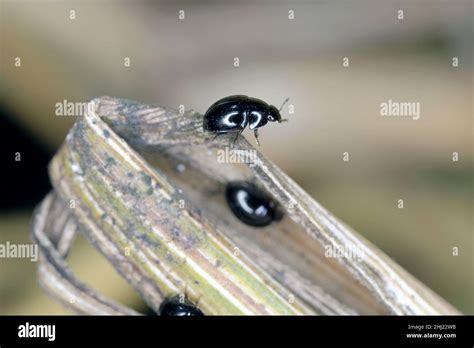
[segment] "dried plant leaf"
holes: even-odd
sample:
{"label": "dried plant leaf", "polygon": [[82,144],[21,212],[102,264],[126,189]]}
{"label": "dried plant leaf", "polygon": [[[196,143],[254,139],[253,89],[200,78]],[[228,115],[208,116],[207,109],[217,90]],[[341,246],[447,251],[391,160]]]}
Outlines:
{"label": "dried plant leaf", "polygon": [[[184,114],[162,107],[152,107],[127,100],[105,97],[90,102],[87,114],[77,121],[49,167],[55,193],[47,197],[38,209],[33,230],[34,239],[41,242],[49,221],[59,221],[59,217],[66,214],[74,227],[86,236],[91,243],[106,256],[120,274],[138,291],[151,308],[157,311],[165,295],[185,292],[207,314],[457,314],[456,310],[413,277],[378,249],[323,208],[278,168],[254,149],[243,137],[232,150],[255,155],[252,163],[222,163],[219,158],[231,139],[226,136],[217,138],[202,129],[202,115],[191,111]],[[223,194],[227,181],[248,180],[262,187],[279,201],[285,211],[285,218],[280,222],[258,230],[245,225],[235,218],[226,206]],[[72,239],[66,228],[55,227],[63,242],[42,250],[42,268],[51,268],[50,255],[67,256],[58,249],[67,249]],[[85,291],[88,301],[104,303],[102,313],[131,314],[116,304],[107,302],[91,291]],[[361,257],[328,258],[325,253],[328,247],[332,250],[358,250]],[[42,284],[55,283],[65,280],[45,276],[49,273],[43,270]],[[81,312],[88,312],[87,308],[75,308]],[[56,204],[63,209],[49,209]],[[75,207],[69,208],[72,199]]]}

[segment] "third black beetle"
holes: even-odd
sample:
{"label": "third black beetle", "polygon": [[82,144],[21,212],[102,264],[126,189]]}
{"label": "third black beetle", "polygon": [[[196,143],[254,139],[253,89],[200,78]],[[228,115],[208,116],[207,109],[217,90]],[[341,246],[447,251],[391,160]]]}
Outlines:
{"label": "third black beetle", "polygon": [[288,100],[286,98],[279,111],[276,107],[256,98],[252,98],[244,95],[232,95],[219,100],[209,107],[204,116],[203,129],[219,134],[230,133],[237,133],[235,138],[234,143],[248,124],[250,130],[254,130],[254,135],[258,145],[258,128],[264,126],[268,121],[273,122],[277,121],[280,122],[287,120],[281,118],[280,112],[283,106]]}
{"label": "third black beetle", "polygon": [[204,316],[203,312],[192,303],[186,298],[180,299],[179,295],[174,297],[168,298],[161,304],[159,312],[160,312],[160,316]]}

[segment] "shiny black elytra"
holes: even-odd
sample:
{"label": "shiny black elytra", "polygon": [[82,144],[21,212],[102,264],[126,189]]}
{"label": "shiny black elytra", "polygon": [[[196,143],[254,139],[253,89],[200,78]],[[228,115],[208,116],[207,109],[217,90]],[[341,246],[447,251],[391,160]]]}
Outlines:
{"label": "shiny black elytra", "polygon": [[204,316],[203,312],[193,304],[186,298],[181,302],[179,296],[175,296],[165,300],[161,305],[159,310],[160,312],[160,316]]}
{"label": "shiny black elytra", "polygon": [[263,227],[281,219],[283,215],[278,203],[275,201],[259,188],[253,184],[245,182],[233,182],[226,185],[226,197],[228,205],[237,218],[246,224],[257,227]]}
{"label": "shiny black elytra", "polygon": [[289,100],[286,99],[279,111],[276,107],[256,98],[252,98],[244,95],[232,95],[219,100],[210,106],[204,115],[203,128],[211,132],[217,133],[216,135],[228,133],[236,133],[234,143],[248,124],[250,130],[254,130],[254,134],[257,144],[260,145],[258,139],[258,129],[268,123],[277,121],[280,123],[287,120],[281,118],[280,112],[283,106]]}

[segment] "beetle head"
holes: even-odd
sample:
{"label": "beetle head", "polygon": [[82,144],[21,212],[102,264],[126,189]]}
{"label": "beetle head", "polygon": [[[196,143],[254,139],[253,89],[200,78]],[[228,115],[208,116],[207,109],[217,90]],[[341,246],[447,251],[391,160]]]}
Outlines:
{"label": "beetle head", "polygon": [[286,119],[282,119],[280,113],[283,108],[283,107],[289,100],[289,98],[286,98],[279,109],[272,105],[269,108],[266,117],[268,121],[273,122],[277,121],[280,123],[288,120]]}
{"label": "beetle head", "polygon": [[279,111],[276,107],[272,105],[269,108],[266,115],[266,119],[271,122],[276,122],[274,121],[282,122],[282,120],[281,115]]}

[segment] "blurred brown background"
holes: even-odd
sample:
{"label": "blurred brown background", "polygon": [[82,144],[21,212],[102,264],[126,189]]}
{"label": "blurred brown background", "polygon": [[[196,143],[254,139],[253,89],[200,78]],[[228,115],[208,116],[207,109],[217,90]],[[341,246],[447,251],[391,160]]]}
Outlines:
{"label": "blurred brown background", "polygon": [[[365,236],[464,313],[474,314],[474,283],[472,199],[473,2],[460,0],[446,1],[244,1],[235,2],[193,1],[1,1],[1,78],[2,162],[12,174],[8,180],[2,180],[3,208],[0,212],[0,243],[29,243],[29,227],[33,206],[48,189],[46,163],[63,140],[75,117],[55,116],[55,104],[63,101],[82,102],[104,94],[178,108],[180,104],[203,113],[214,100],[232,94],[244,94],[260,98],[278,107],[287,96],[294,108],[288,123],[264,127],[261,132],[261,150],[326,207]],[[34,264],[28,260],[0,259],[0,314],[58,314],[67,312],[51,300],[37,287]],[[141,301],[103,259],[84,241],[79,241],[71,256],[72,267],[84,279],[115,299],[141,309]],[[388,118],[380,116],[380,104],[389,100],[421,103],[421,119],[413,120],[409,117]],[[12,162],[16,151],[25,151],[21,164]],[[459,162],[452,162],[452,152],[459,152]],[[347,150],[351,160],[345,163],[341,157]],[[452,67],[453,56],[459,58],[459,67]],[[349,57],[350,67],[343,67],[343,57]],[[398,199],[404,199],[404,210],[397,207]],[[15,67],[15,57],[21,57],[21,67]],[[404,20],[397,19],[399,9],[404,11]],[[130,57],[130,67],[123,66],[125,57]],[[234,57],[239,57],[240,67],[234,67]],[[459,247],[459,256],[453,256],[453,247]],[[185,19],[178,19],[180,9],[184,11]],[[294,11],[294,20],[288,19],[290,9]],[[20,132],[23,137],[13,137],[14,132]]]}

